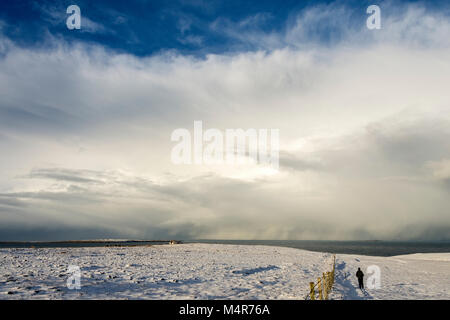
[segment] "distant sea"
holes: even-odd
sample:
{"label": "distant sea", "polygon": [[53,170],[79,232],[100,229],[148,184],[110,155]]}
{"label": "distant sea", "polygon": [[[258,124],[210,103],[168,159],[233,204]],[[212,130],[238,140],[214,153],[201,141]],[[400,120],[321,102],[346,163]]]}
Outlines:
{"label": "distant sea", "polygon": [[42,242],[36,241],[28,242],[14,241],[10,241],[0,242],[0,248],[55,248],[64,247],[62,248],[71,247],[94,247],[117,246],[136,246],[155,245],[168,244],[170,241],[160,240],[70,240],[66,241],[52,241]]}
{"label": "distant sea", "polygon": [[226,244],[253,245],[261,245],[289,247],[313,251],[346,254],[352,254],[376,256],[391,256],[418,253],[431,253],[450,252],[450,241],[446,242],[408,242],[386,241],[324,241],[302,240],[196,240],[191,242]]}
{"label": "distant sea", "polygon": [[[186,240],[182,243],[201,243],[224,244],[253,245],[262,245],[288,247],[320,252],[325,252],[345,254],[352,254],[378,256],[391,256],[418,253],[429,253],[450,252],[450,242],[430,242],[370,241],[324,241],[302,240]],[[0,248],[29,248],[33,247],[38,248],[61,247],[92,247],[115,246],[134,246],[153,245],[168,244],[170,242],[163,240],[94,240],[90,241],[68,241],[46,242],[0,242]]]}

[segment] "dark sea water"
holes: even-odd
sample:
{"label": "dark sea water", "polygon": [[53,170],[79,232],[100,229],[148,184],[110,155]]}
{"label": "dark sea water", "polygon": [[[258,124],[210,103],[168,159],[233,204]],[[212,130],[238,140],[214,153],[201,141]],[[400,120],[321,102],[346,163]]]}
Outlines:
{"label": "dark sea water", "polygon": [[44,242],[0,242],[0,248],[33,248],[31,247],[40,248],[48,248],[71,247],[94,247],[117,246],[140,246],[151,245],[168,244],[170,241],[150,241],[140,240],[120,241],[116,241],[113,240],[109,241],[66,241]]}
{"label": "dark sea water", "polygon": [[[347,254],[352,254],[378,256],[390,256],[417,253],[425,253],[450,252],[450,242],[408,242],[386,241],[320,241],[298,240],[187,240],[182,243],[203,243],[226,244],[253,245],[263,245],[289,247],[314,251]],[[28,248],[33,247],[38,248],[61,247],[92,247],[115,246],[134,246],[153,245],[168,244],[168,241],[151,241],[139,240],[119,241],[69,241],[47,242],[0,242],[0,248]]]}
{"label": "dark sea water", "polygon": [[196,240],[191,242],[229,244],[254,245],[263,245],[289,247],[314,251],[347,254],[352,254],[376,256],[390,256],[417,253],[450,252],[450,242],[407,242],[385,241],[323,241],[301,240]]}

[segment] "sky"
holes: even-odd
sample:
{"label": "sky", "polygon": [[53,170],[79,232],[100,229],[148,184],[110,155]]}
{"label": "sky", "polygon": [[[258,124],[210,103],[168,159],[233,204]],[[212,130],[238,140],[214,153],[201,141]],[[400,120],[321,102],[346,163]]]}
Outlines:
{"label": "sky", "polygon": [[[193,0],[167,1],[70,1],[2,1],[0,7],[0,240],[56,240],[110,238],[159,239],[450,240],[450,39],[450,4],[446,1],[215,1]],[[194,121],[202,121],[204,129],[279,129],[279,170],[259,164],[233,165],[174,164],[171,158],[173,131],[181,127],[193,132]],[[74,3],[81,8],[81,29],[68,30],[66,8]],[[379,5],[381,12],[381,29],[367,29],[368,5]]]}

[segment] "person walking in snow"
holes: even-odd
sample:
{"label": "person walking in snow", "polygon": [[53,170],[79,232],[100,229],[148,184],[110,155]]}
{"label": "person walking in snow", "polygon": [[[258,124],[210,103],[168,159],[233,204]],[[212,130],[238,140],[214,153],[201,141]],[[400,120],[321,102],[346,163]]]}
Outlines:
{"label": "person walking in snow", "polygon": [[362,290],[364,290],[364,285],[363,280],[364,274],[359,267],[358,270],[356,273],[356,277],[358,278],[359,288]]}

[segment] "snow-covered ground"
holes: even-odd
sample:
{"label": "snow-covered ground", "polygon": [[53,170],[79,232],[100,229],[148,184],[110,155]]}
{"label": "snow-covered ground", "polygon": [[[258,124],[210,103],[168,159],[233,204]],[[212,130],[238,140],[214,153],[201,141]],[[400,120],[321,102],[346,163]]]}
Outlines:
{"label": "snow-covered ground", "polygon": [[[450,299],[450,253],[428,253],[426,254],[417,254],[388,257],[378,257],[351,255],[337,255],[336,270],[336,283],[333,298],[338,299],[446,299]],[[366,272],[366,268],[371,265],[375,265],[379,267],[380,271],[380,288],[376,290],[366,288],[366,293],[364,294],[358,289],[355,273],[359,266],[365,274],[365,279],[370,275]]]}
{"label": "snow-covered ground", "polygon": [[[309,290],[309,282],[315,280],[325,271],[330,271],[333,255],[284,247],[206,244],[180,244],[142,247],[106,247],[23,249],[0,249],[0,299],[304,299]],[[336,282],[331,298],[336,299],[450,299],[450,253],[436,254],[420,254],[391,257],[377,257],[350,255],[336,255]],[[356,271],[359,266],[365,273],[368,265],[377,265],[381,272],[381,289],[368,289],[364,294],[357,288]],[[69,274],[68,265],[77,265],[81,268],[80,290],[69,290],[66,284]]]}

